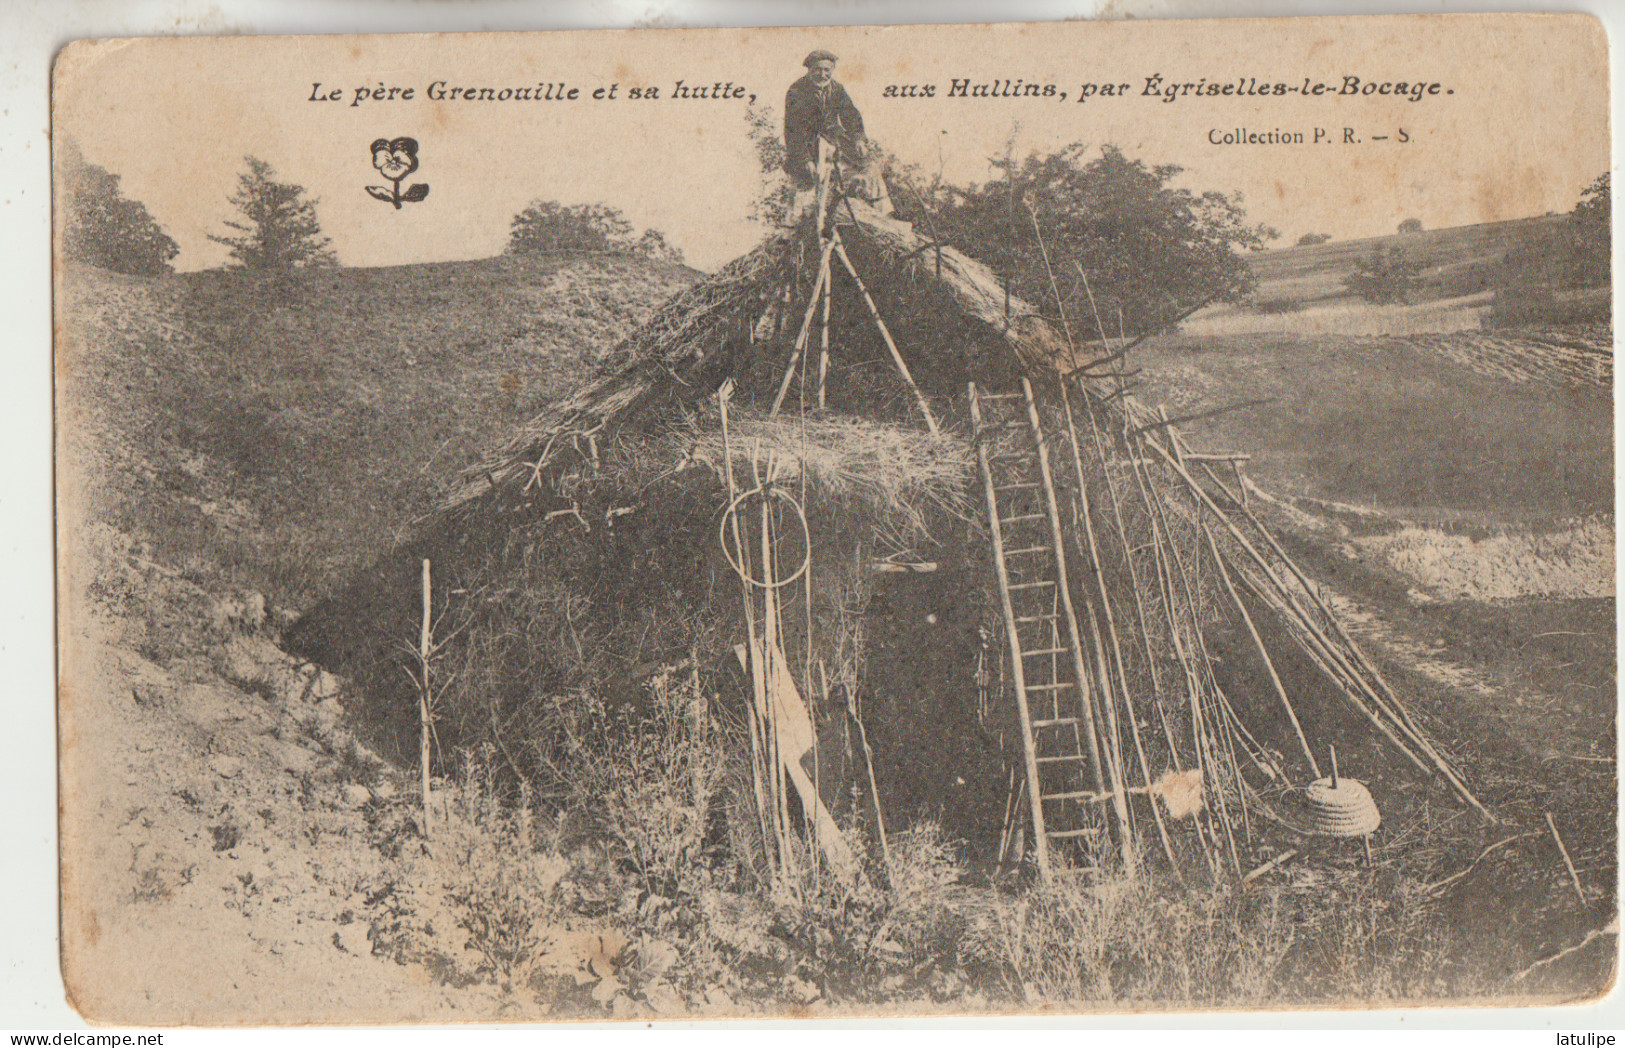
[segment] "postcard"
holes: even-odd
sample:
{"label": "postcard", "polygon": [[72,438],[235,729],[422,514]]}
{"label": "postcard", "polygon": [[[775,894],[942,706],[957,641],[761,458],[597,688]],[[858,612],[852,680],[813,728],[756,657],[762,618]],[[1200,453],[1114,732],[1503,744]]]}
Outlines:
{"label": "postcard", "polygon": [[1589,16],[1503,15],[76,41],[57,57],[53,112],[63,969],[73,1006],[95,1023],[187,1025],[958,1015],[1561,1003],[1605,995],[1617,970],[1616,702],[1608,61],[1605,33]]}

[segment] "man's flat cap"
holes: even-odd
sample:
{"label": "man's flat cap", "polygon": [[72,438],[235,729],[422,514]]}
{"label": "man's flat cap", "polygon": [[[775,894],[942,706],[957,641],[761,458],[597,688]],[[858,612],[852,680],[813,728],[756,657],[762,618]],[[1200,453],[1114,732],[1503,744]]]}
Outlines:
{"label": "man's flat cap", "polygon": [[810,52],[805,58],[803,63],[804,67],[810,68],[817,62],[826,60],[832,62],[838,62],[837,56],[827,50],[821,49]]}

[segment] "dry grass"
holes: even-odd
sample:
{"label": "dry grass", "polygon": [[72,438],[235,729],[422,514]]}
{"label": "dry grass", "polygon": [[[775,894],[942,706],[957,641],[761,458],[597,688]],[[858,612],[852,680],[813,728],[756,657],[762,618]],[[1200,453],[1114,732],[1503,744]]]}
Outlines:
{"label": "dry grass", "polygon": [[[776,462],[779,483],[796,484],[803,481],[824,497],[845,503],[864,503],[882,517],[901,517],[922,532],[927,518],[944,513],[963,517],[970,512],[968,492],[973,461],[969,442],[958,434],[932,435],[924,431],[844,416],[769,417],[758,412],[734,412],[730,418],[730,449],[736,476],[750,477],[753,462]],[[706,463],[720,471],[724,457],[723,435],[714,418],[689,417],[646,444],[646,451],[669,464],[688,459]]]}

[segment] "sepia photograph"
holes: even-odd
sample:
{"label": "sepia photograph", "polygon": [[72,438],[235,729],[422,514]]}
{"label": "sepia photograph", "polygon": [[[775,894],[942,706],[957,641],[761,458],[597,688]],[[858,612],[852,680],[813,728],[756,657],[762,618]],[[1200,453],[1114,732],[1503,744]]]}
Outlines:
{"label": "sepia photograph", "polygon": [[1528,1006],[1595,1002],[1612,990],[1619,962],[1609,46],[1590,15],[1483,14],[1168,21],[81,40],[58,53],[52,87],[61,969],[72,1007],[91,1023],[173,1026],[836,1018]]}

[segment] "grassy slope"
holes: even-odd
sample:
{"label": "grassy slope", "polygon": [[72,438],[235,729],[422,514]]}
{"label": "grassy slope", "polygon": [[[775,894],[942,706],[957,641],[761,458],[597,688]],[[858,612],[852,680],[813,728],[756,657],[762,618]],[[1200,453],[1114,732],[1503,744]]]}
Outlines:
{"label": "grassy slope", "polygon": [[1570,221],[1566,215],[1522,219],[1296,247],[1260,253],[1250,260],[1260,285],[1257,298],[1300,302],[1338,298],[1353,299],[1343,291],[1343,281],[1352,271],[1357,260],[1368,256],[1377,245],[1391,245],[1403,250],[1407,258],[1423,266],[1423,278],[1435,284],[1434,298],[1456,297],[1487,290],[1496,264],[1513,248],[1545,236]]}
{"label": "grassy slope", "polygon": [[62,285],[69,323],[62,361],[65,438],[98,463],[97,508],[125,530],[150,541],[163,560],[240,586],[262,589],[277,603],[302,608],[384,549],[436,501],[444,483],[548,400],[579,383],[601,354],[694,274],[682,267],[617,256],[516,258],[302,274],[275,282],[215,271],[148,281],[84,269],[68,270]]}
{"label": "grassy slope", "polygon": [[1413,519],[1482,519],[1489,522],[1610,512],[1613,504],[1612,401],[1606,390],[1558,389],[1486,377],[1406,339],[1263,334],[1218,338],[1165,338],[1149,344],[1137,360],[1150,400],[1162,402],[1173,415],[1192,414],[1242,400],[1267,399],[1267,403],[1192,423],[1185,430],[1202,445],[1254,454],[1250,475],[1270,491],[1375,507]]}

